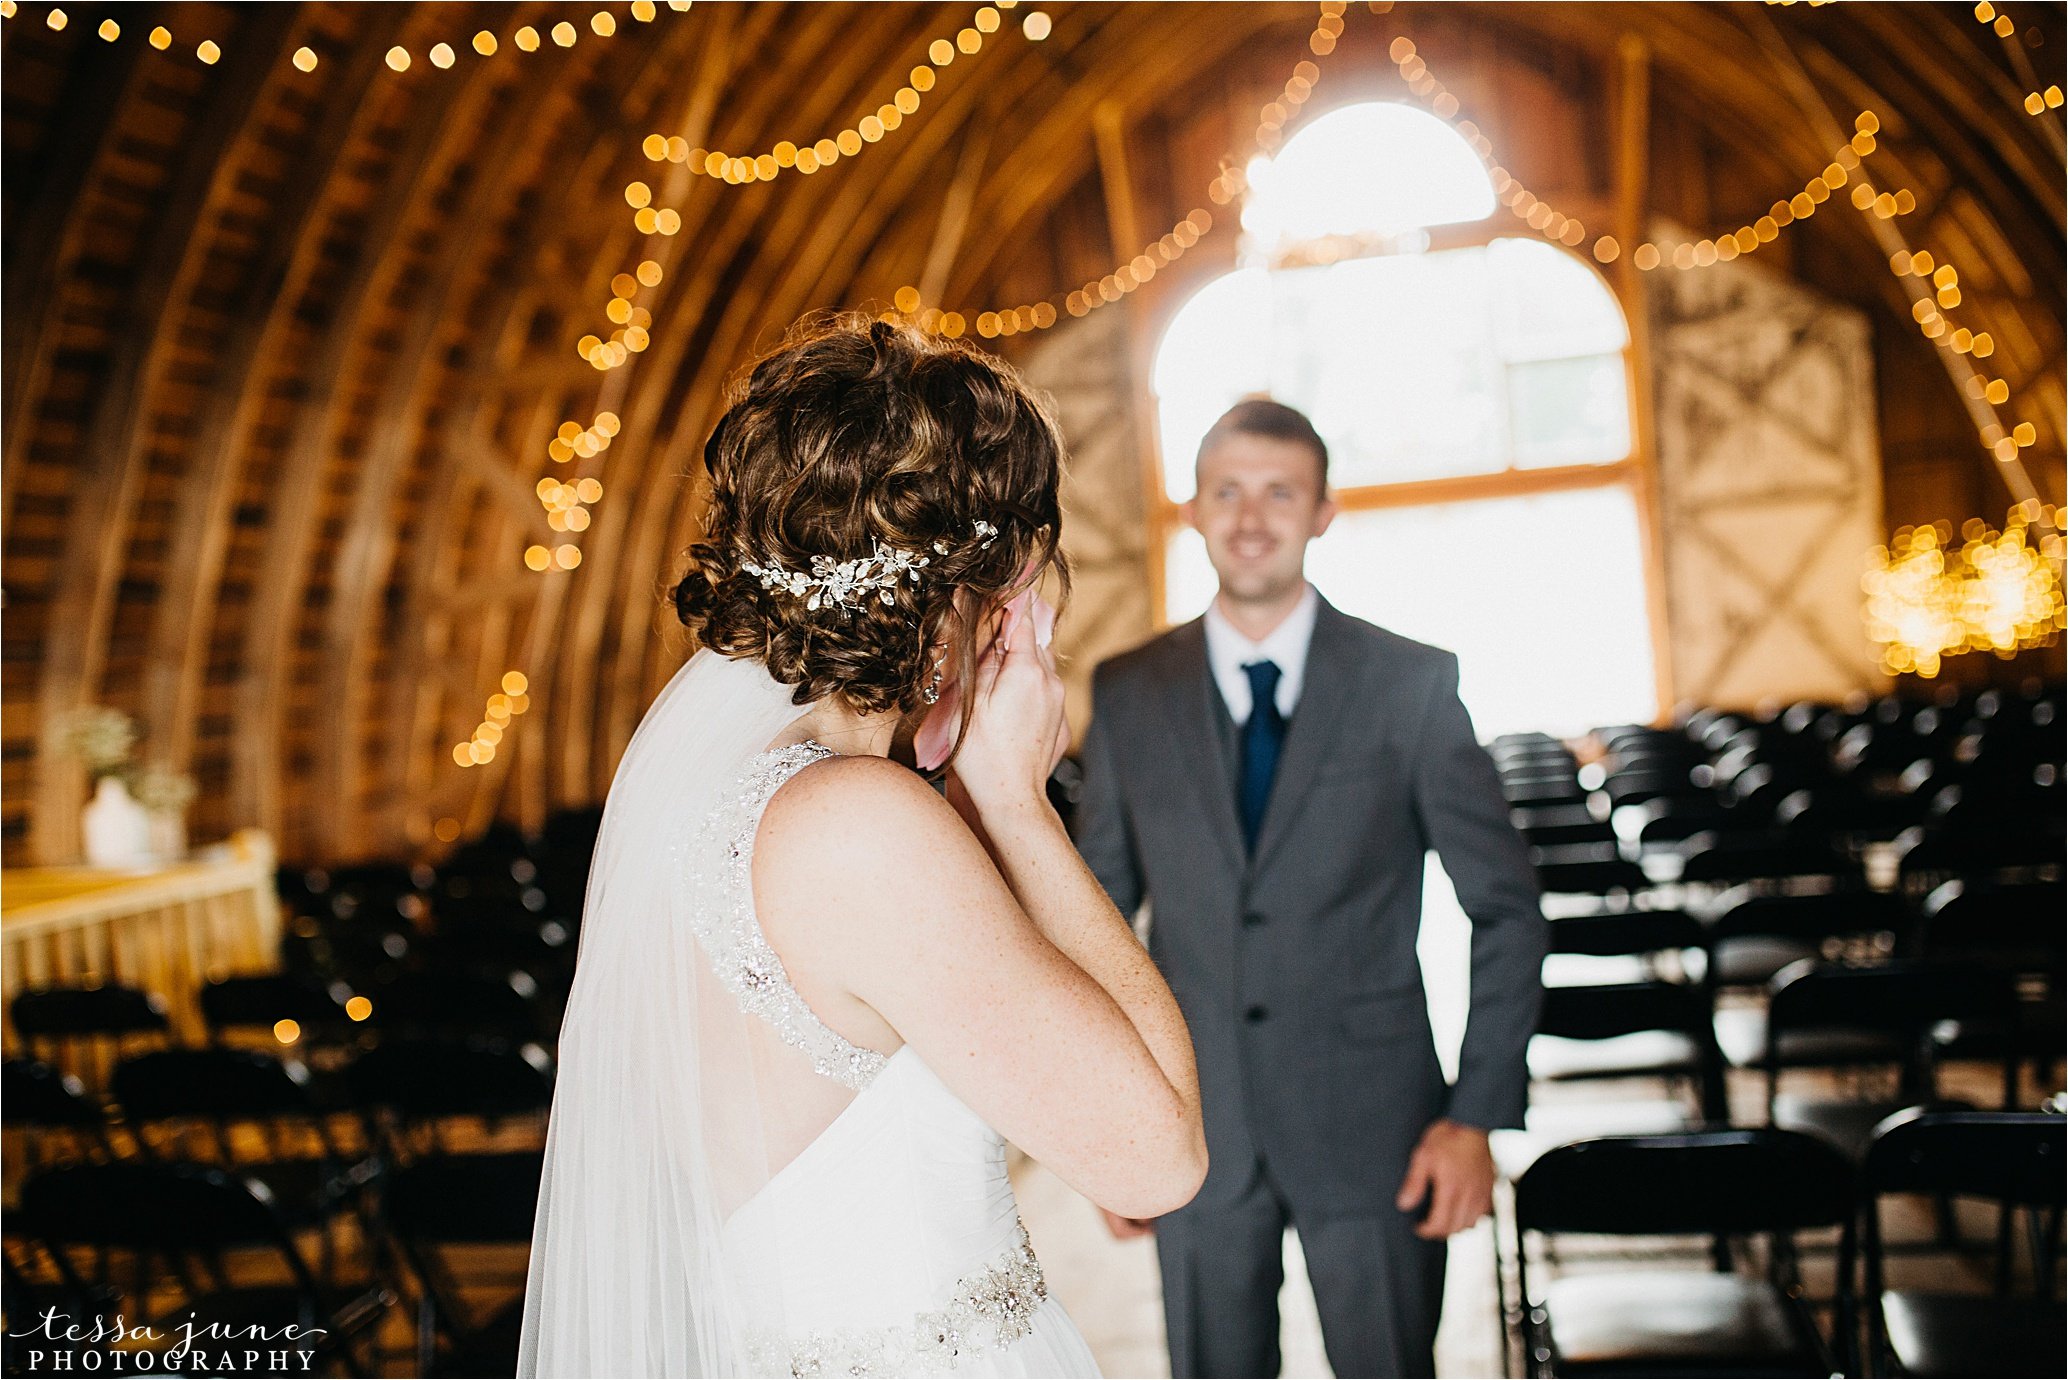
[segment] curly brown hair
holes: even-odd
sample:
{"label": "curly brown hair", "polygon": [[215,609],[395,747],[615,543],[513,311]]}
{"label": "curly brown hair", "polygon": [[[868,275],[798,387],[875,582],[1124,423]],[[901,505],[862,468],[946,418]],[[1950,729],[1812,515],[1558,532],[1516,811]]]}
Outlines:
{"label": "curly brown hair", "polygon": [[[957,648],[963,684],[974,675],[977,627],[1004,602],[1051,570],[1065,592],[1069,574],[1059,546],[1063,440],[1048,405],[1009,365],[968,343],[855,313],[808,317],[733,383],[725,411],[703,449],[710,493],[702,537],[689,550],[690,566],[672,592],[676,613],[699,643],[730,656],[759,658],[802,706],[834,694],[858,712],[917,712],[932,673],[931,648]],[[876,543],[929,557],[917,581],[900,580],[890,603],[871,593],[851,608],[828,601],[816,609],[785,589],[769,590],[746,565],[810,572],[817,556],[843,561],[872,556]],[[977,536],[980,520],[999,530],[988,543]]]}

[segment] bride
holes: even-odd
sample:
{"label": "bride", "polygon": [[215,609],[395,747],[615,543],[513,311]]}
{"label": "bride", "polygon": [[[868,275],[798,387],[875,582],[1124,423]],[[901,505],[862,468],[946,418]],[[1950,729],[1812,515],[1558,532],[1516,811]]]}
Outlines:
{"label": "bride", "polygon": [[[554,1101],[527,1289],[519,1371],[522,1376],[813,1375],[1073,1376],[1097,1373],[1087,1346],[1048,1290],[1017,1213],[1002,1147],[1008,1138],[1109,1212],[1146,1219],[1184,1204],[1207,1166],[1192,1049],[1172,994],[1072,847],[1044,789],[1068,733],[1037,579],[1064,572],[1058,547],[1061,440],[1048,411],[1009,367],[970,346],[863,317],[810,321],[747,374],[705,448],[710,508],[674,605],[701,647],[650,707],[615,774],[593,865]],[[918,735],[922,759],[946,758],[944,795],[888,754],[928,710]]]}

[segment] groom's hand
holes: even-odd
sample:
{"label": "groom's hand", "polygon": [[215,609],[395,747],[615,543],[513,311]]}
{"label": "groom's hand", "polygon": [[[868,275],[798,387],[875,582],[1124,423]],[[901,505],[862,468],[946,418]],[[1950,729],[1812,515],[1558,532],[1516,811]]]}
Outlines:
{"label": "groom's hand", "polygon": [[1415,1148],[1396,1199],[1398,1210],[1410,1212],[1426,1202],[1426,1209],[1415,1233],[1424,1239],[1441,1240],[1470,1228],[1490,1212],[1496,1172],[1486,1131],[1440,1118],[1429,1125]]}

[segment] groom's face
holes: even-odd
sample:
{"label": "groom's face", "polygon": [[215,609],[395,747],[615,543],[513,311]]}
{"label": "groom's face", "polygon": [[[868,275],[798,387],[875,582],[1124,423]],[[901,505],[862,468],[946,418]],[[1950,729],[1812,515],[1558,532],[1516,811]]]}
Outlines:
{"label": "groom's face", "polygon": [[1201,534],[1224,593],[1243,601],[1267,601],[1296,590],[1303,580],[1306,543],[1326,530],[1336,511],[1323,483],[1317,455],[1301,442],[1237,432],[1218,441],[1200,457],[1197,468],[1198,495],[1183,507],[1187,519]]}

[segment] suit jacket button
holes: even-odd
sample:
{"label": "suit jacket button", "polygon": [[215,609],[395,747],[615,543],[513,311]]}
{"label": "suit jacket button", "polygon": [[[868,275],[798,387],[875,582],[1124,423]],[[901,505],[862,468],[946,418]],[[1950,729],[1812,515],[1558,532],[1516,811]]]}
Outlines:
{"label": "suit jacket button", "polygon": [[1247,1021],[1252,1024],[1258,1024],[1264,1022],[1268,1017],[1268,1012],[1266,1008],[1260,1005],[1253,1005],[1248,1007],[1244,1014]]}
{"label": "suit jacket button", "polygon": [[1251,912],[1243,915],[1242,922],[1245,927],[1261,927],[1265,922],[1265,918],[1262,914]]}

